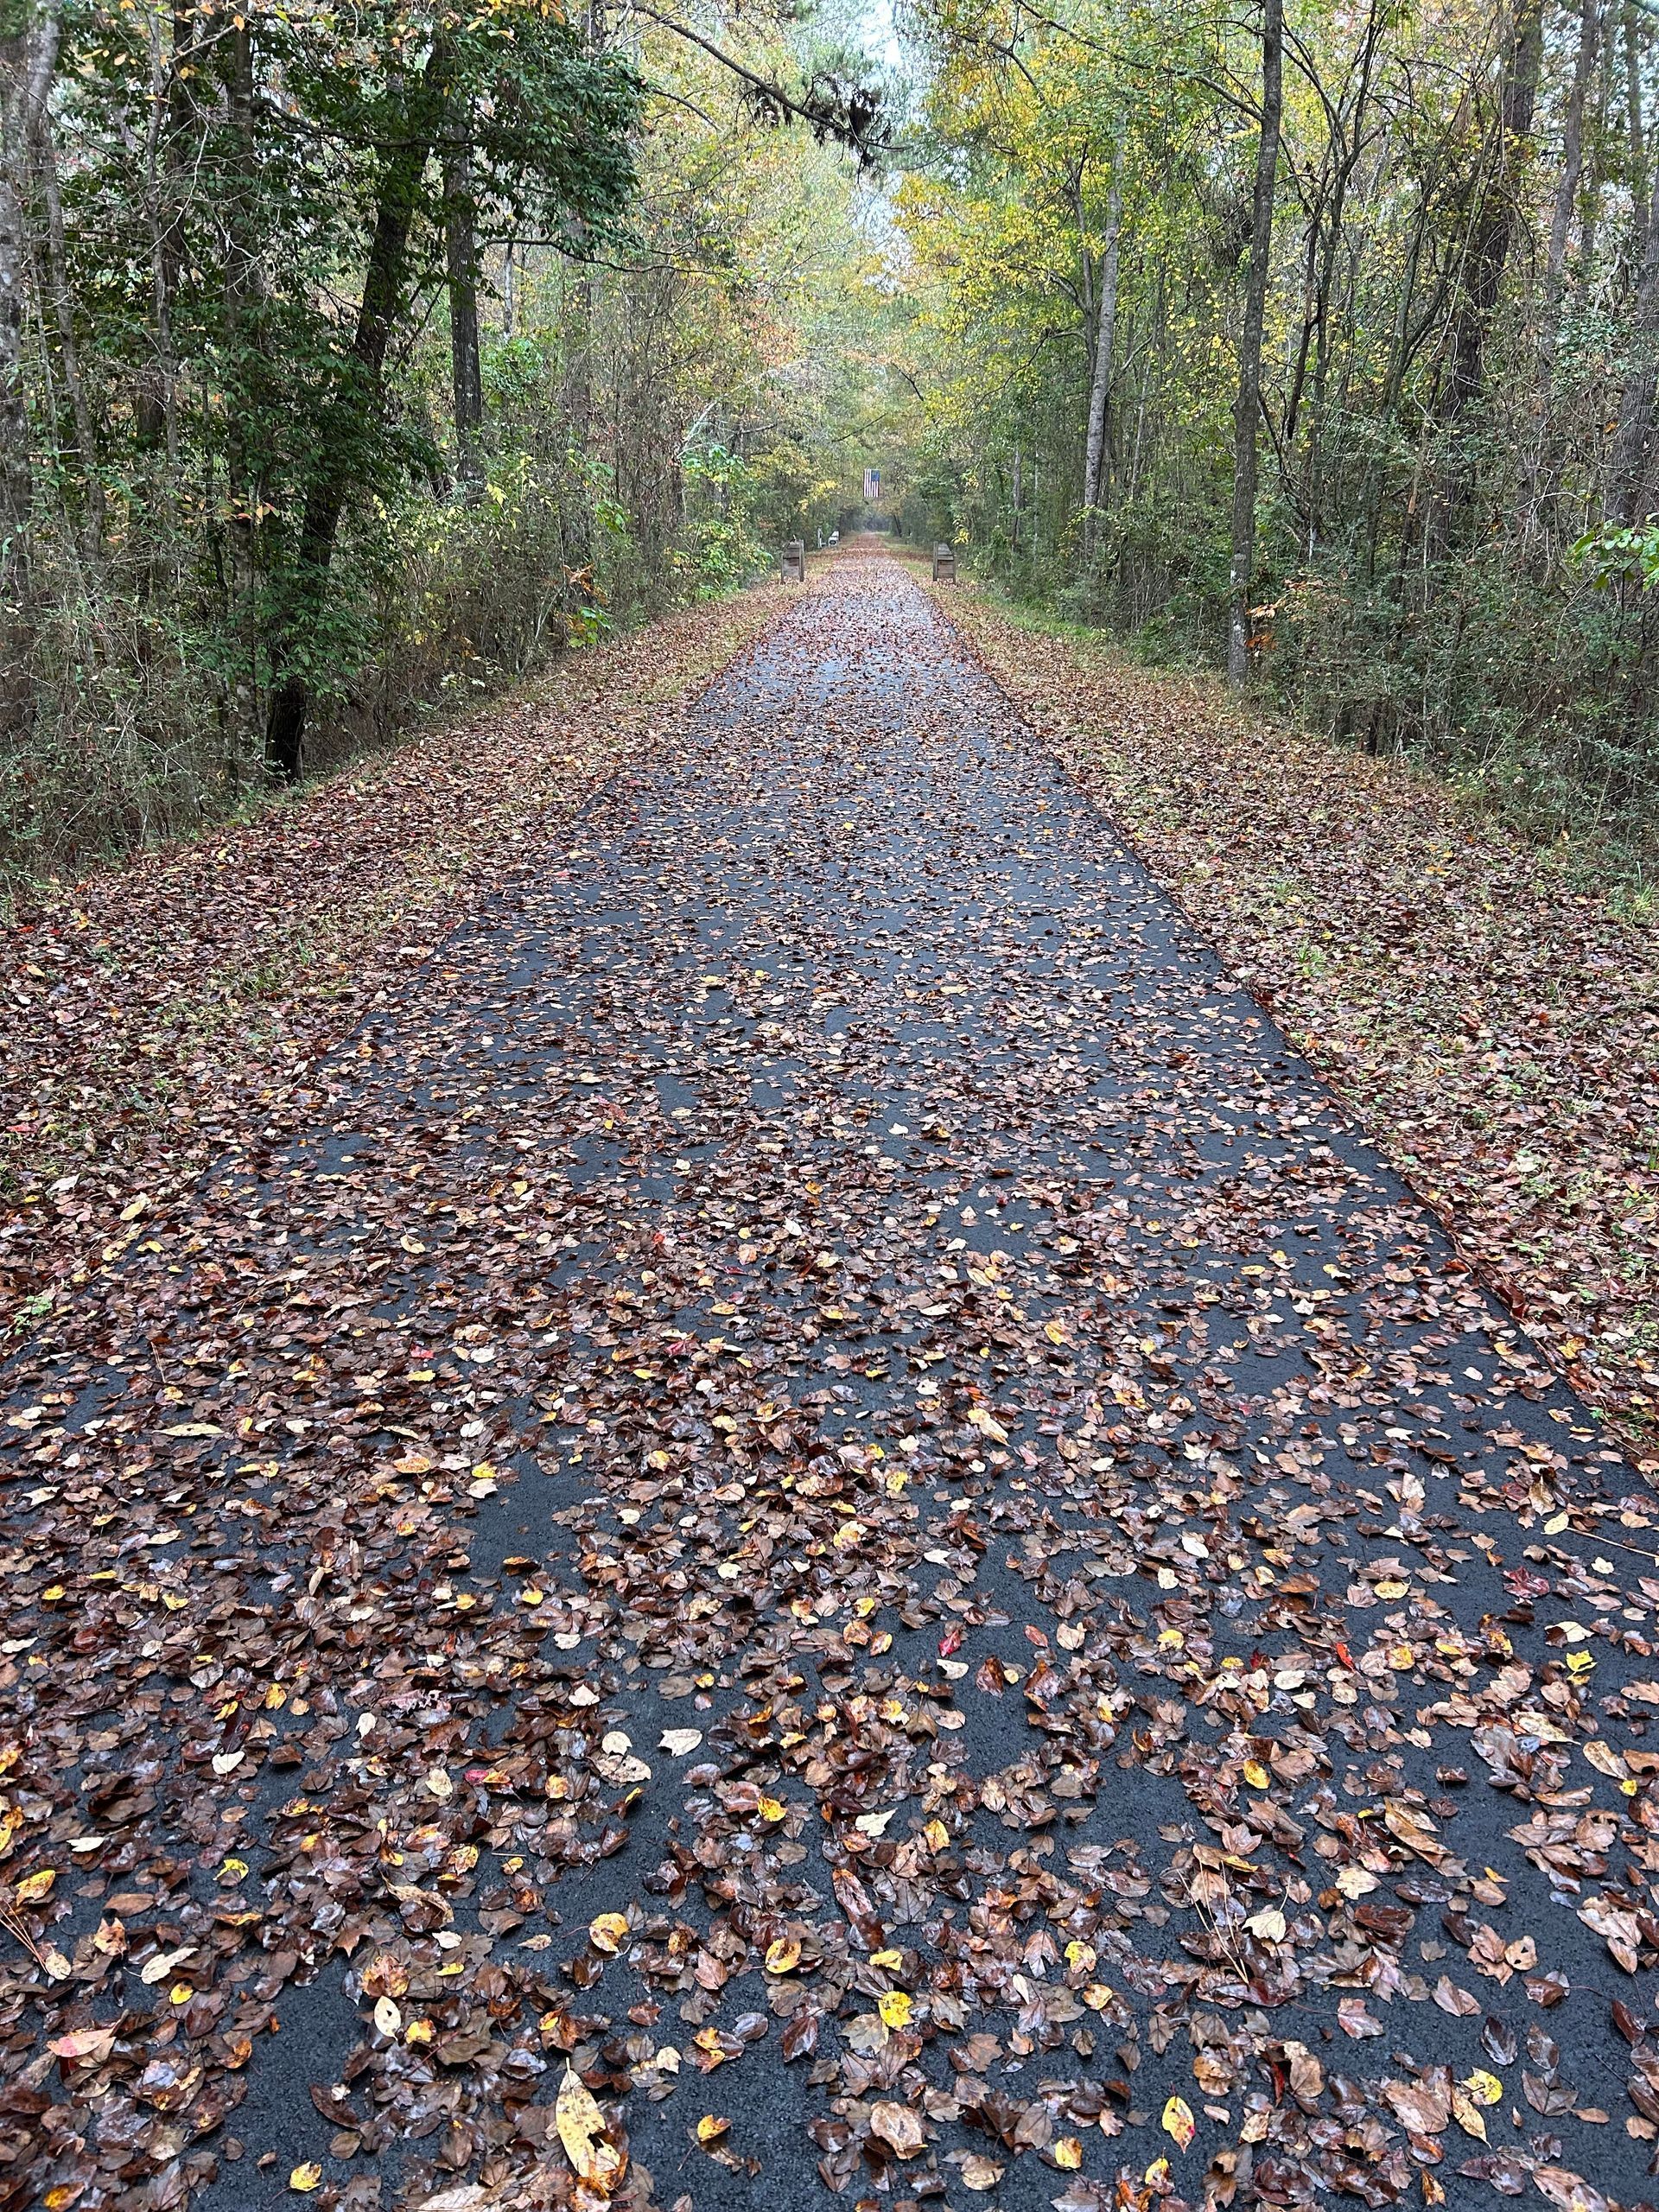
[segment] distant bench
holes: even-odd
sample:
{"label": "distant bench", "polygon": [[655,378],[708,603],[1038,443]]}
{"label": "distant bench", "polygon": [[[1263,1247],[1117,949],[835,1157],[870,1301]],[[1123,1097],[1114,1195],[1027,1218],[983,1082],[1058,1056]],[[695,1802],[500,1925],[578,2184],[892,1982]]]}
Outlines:
{"label": "distant bench", "polygon": [[785,582],[794,580],[804,583],[805,579],[805,550],[803,541],[789,541],[783,545],[781,556],[782,569],[782,580]]}
{"label": "distant bench", "polygon": [[957,579],[956,553],[953,547],[944,543],[936,543],[932,554],[931,576],[933,581],[950,581],[954,582]]}

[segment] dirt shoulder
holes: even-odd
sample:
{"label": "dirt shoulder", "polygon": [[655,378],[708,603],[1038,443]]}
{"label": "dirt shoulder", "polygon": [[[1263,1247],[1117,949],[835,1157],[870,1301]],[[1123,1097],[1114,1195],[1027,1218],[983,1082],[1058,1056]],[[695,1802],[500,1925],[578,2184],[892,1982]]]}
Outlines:
{"label": "dirt shoulder", "polygon": [[359,764],[250,821],[57,887],[0,928],[0,1002],[6,1009],[7,1050],[0,1062],[0,1346],[43,1321],[56,1300],[119,1256],[213,1157],[269,1145],[315,1101],[312,1072],[370,1007],[408,991],[454,925],[531,849],[531,840],[571,819],[598,785],[663,736],[708,682],[749,645],[784,602],[776,585],[689,611],[563,663],[550,678],[473,718]]}
{"label": "dirt shoulder", "polygon": [[933,593],[1036,732],[1118,822],[1152,870],[1447,1228],[1543,1351],[1637,1451],[1649,1473],[1659,1465],[1659,915],[1586,883],[1560,852],[1524,846],[1465,810],[1450,789],[1404,766],[1281,728],[1230,702],[1218,683],[1137,668],[1100,641],[1027,627],[968,586]]}

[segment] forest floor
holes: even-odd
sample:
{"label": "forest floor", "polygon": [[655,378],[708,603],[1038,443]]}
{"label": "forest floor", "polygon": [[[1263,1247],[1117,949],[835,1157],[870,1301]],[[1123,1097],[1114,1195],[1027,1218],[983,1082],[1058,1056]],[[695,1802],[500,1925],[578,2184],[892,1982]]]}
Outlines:
{"label": "forest floor", "polygon": [[[778,606],[746,604],[596,672],[593,713],[502,709],[481,736],[312,794],[280,817],[288,873],[259,884],[260,843],[145,862],[33,925],[34,963],[67,968],[10,1077],[59,1147],[76,1110],[105,1143],[94,1033],[144,1024],[221,897],[281,949],[267,913],[326,878],[326,984],[232,1003],[195,1059],[162,1028],[176,1135],[136,1078],[118,1230],[73,1186],[46,1257],[16,1263],[41,1311],[0,1382],[10,1450],[0,1697],[22,1725],[0,1758],[8,1907],[0,1943],[0,2208],[131,2208],[750,2206],[1040,2207],[1541,2202],[1571,2212],[1647,2203],[1659,2124],[1656,1500],[1452,1240],[894,561],[850,556],[826,568],[690,708],[667,696]],[[219,1065],[247,1023],[252,1077]],[[52,1187],[20,1143],[22,1198]]]}

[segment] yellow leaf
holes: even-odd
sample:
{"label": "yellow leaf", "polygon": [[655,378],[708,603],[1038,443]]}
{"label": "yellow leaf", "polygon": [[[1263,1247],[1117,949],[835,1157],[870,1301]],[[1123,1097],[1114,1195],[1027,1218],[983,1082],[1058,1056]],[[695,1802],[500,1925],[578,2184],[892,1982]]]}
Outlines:
{"label": "yellow leaf", "polygon": [[616,1954],[627,1937],[628,1923],[624,1915],[613,1911],[599,1915],[590,1923],[588,1932],[590,1940],[594,1948],[608,1955]]}
{"label": "yellow leaf", "polygon": [[903,1966],[903,1953],[897,1949],[887,1949],[871,1954],[871,1965],[896,1971]]}
{"label": "yellow leaf", "polygon": [[289,2189],[298,2193],[310,2193],[321,2185],[322,2171],[321,2164],[315,2161],[308,2161],[293,2169],[289,2178]]}
{"label": "yellow leaf", "polygon": [[787,1974],[798,1964],[801,1955],[801,1943],[792,1936],[776,1939],[769,1947],[766,1955],[765,1964],[767,1972],[776,1975]]}
{"label": "yellow leaf", "polygon": [[1251,1788],[1263,1791],[1270,1786],[1270,1772],[1264,1764],[1259,1760],[1253,1758],[1245,1763],[1242,1770],[1243,1777]]}
{"label": "yellow leaf", "polygon": [[609,2141],[604,2113],[572,2066],[568,2065],[556,2101],[556,2123],[560,2141],[578,2177],[602,2196],[608,2196],[620,2183],[626,2169],[626,2157]]}
{"label": "yellow leaf", "polygon": [[878,2000],[878,2011],[882,2020],[889,2029],[901,2029],[908,2025],[912,2018],[912,1999],[906,1993],[898,1990],[889,1990],[881,1993]]}
{"label": "yellow leaf", "polygon": [[1054,2145],[1052,2153],[1056,2164],[1065,2171],[1075,2171],[1081,2167],[1082,2160],[1082,2146],[1079,2139],[1074,2137],[1066,2137],[1059,2139]]}
{"label": "yellow leaf", "polygon": [[763,1795],[760,1797],[758,1808],[763,1819],[770,1822],[776,1822],[785,1819],[786,1806],[781,1802],[769,1796]]}
{"label": "yellow leaf", "polygon": [[1192,2142],[1196,2131],[1196,2124],[1193,2113],[1185,2100],[1173,2094],[1166,2101],[1162,2113],[1162,2126],[1184,2151]]}
{"label": "yellow leaf", "polygon": [[1503,2094],[1503,2087],[1499,2078],[1485,2069],[1475,2069],[1463,2084],[1477,2102],[1484,2106],[1491,2106],[1500,2102]]}
{"label": "yellow leaf", "polygon": [[698,2142],[705,2146],[724,2136],[729,2130],[731,2124],[728,2117],[706,2114],[698,2120],[696,2132]]}
{"label": "yellow leaf", "polygon": [[1452,2101],[1453,2114],[1465,2132],[1484,2142],[1488,2140],[1484,2116],[1465,2090],[1460,2087],[1453,2090]]}
{"label": "yellow leaf", "polygon": [[32,1904],[42,1900],[50,1893],[56,1878],[56,1870],[50,1867],[39,1869],[25,1878],[18,1884],[16,1893],[16,1901],[20,1904]]}

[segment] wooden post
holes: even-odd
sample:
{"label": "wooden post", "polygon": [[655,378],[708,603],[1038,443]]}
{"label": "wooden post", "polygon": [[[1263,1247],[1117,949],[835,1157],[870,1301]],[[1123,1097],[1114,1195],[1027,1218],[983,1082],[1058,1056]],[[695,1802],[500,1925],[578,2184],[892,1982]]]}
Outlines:
{"label": "wooden post", "polygon": [[931,574],[933,581],[950,581],[953,582],[957,580],[956,556],[954,548],[945,543],[936,543],[933,551]]}
{"label": "wooden post", "polygon": [[783,545],[781,559],[783,581],[787,582],[792,579],[804,583],[805,579],[805,558],[804,541],[788,541]]}

